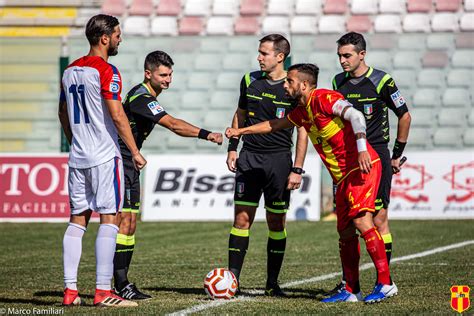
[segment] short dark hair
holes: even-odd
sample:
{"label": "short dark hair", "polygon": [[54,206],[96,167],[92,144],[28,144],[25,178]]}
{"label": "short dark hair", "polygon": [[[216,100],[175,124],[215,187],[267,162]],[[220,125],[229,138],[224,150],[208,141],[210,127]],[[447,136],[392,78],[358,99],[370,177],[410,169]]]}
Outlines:
{"label": "short dark hair", "polygon": [[349,32],[341,37],[337,42],[338,46],[343,46],[351,44],[355,46],[355,49],[358,54],[361,50],[366,50],[366,42],[362,34],[354,32]]}
{"label": "short dark hair", "polygon": [[171,57],[166,53],[158,50],[159,51],[154,51],[150,53],[146,56],[144,64],[144,68],[145,70],[149,70],[151,71],[161,65],[163,65],[170,68],[174,65],[174,63]]}
{"label": "short dark hair", "polygon": [[309,63],[298,63],[300,64],[295,64],[291,66],[288,68],[288,72],[295,70],[308,76],[310,80],[308,80],[310,84],[316,87],[317,85],[319,72],[319,68],[317,65]]}
{"label": "short dark hair", "polygon": [[120,24],[117,18],[113,16],[103,14],[99,14],[92,17],[87,23],[85,33],[90,45],[94,46],[98,44],[101,36],[105,34],[109,36],[112,35],[116,26]]}
{"label": "short dark hair", "polygon": [[270,34],[260,39],[260,43],[268,42],[272,42],[274,47],[275,52],[284,54],[284,59],[286,59],[290,53],[290,44],[288,40],[283,36],[279,34]]}

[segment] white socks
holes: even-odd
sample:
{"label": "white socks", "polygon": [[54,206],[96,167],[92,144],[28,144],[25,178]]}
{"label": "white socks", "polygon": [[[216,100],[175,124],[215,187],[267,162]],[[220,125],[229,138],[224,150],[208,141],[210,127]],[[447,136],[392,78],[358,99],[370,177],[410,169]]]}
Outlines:
{"label": "white socks", "polygon": [[103,290],[111,290],[111,282],[113,274],[113,262],[115,253],[116,241],[116,237],[119,229],[116,225],[112,224],[100,224],[95,244],[96,266],[96,288]]}
{"label": "white socks", "polygon": [[63,238],[63,255],[64,277],[65,288],[66,287],[72,290],[77,290],[77,280],[78,268],[81,256],[82,250],[82,237],[87,229],[80,225],[73,223],[69,223]]}

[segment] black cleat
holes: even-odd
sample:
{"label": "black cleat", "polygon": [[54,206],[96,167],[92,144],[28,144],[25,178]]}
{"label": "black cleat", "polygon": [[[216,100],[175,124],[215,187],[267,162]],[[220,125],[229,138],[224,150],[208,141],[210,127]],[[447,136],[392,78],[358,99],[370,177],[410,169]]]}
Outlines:
{"label": "black cleat", "polygon": [[132,283],[127,284],[122,290],[118,291],[117,288],[115,291],[117,295],[125,299],[132,300],[144,300],[152,298],[150,295],[143,293],[137,289],[137,287]]}
{"label": "black cleat", "polygon": [[326,296],[330,296],[329,297],[339,293],[343,290],[345,290],[345,288],[346,282],[343,280],[338,284],[331,290],[323,294]]}
{"label": "black cleat", "polygon": [[278,283],[271,284],[267,283],[266,288],[264,294],[265,296],[274,297],[287,297],[288,295],[283,291],[282,290],[278,284]]}

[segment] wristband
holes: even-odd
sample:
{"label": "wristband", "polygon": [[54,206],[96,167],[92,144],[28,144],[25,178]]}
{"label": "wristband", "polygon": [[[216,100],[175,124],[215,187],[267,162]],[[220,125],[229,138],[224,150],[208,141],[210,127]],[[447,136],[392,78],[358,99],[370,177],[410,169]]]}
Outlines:
{"label": "wristband", "polygon": [[360,138],[356,140],[357,146],[357,148],[358,152],[367,151],[367,142],[365,138]]}
{"label": "wristband", "polygon": [[402,156],[404,149],[406,145],[406,142],[401,142],[397,140],[395,140],[394,149],[393,147],[392,155],[392,159],[397,159]]}
{"label": "wristband", "polygon": [[233,137],[229,139],[228,150],[228,152],[233,151],[237,151],[239,143],[239,138],[237,138]]}
{"label": "wristband", "polygon": [[301,169],[303,168],[297,167],[293,167],[292,169],[291,167],[291,172],[296,173],[294,174],[298,174],[300,175],[305,174],[305,170]]}
{"label": "wristband", "polygon": [[199,131],[198,138],[201,139],[207,140],[208,135],[212,133],[211,132],[207,130],[203,129],[200,129]]}

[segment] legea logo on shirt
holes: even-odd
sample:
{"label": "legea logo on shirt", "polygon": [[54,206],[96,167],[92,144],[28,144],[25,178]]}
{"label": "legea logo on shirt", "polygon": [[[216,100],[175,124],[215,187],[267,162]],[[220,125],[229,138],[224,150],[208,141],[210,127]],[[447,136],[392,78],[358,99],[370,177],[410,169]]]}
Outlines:
{"label": "legea logo on shirt", "polygon": [[159,101],[153,101],[147,104],[147,105],[153,114],[154,115],[156,115],[164,111],[163,107],[157,102]]}
{"label": "legea logo on shirt", "polygon": [[405,104],[405,100],[404,99],[401,95],[398,89],[395,93],[391,94],[391,98],[396,108],[398,108],[404,104]]}
{"label": "legea logo on shirt", "polygon": [[120,85],[118,83],[114,82],[110,82],[109,88],[110,92],[115,93],[119,92],[120,88]]}

